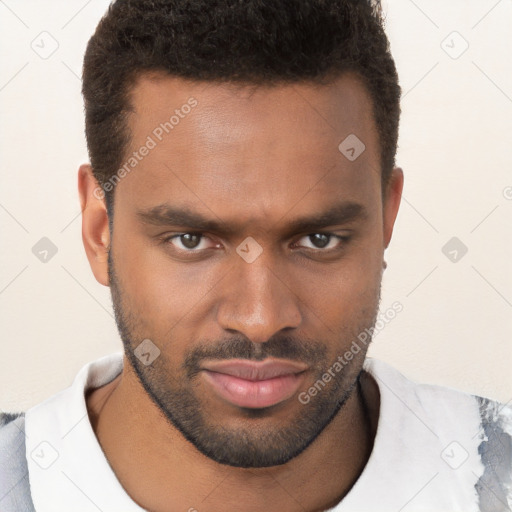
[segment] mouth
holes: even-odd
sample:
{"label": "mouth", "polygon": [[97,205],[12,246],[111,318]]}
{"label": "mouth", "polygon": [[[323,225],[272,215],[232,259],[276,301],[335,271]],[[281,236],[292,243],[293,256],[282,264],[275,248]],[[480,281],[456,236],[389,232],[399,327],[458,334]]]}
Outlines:
{"label": "mouth", "polygon": [[303,381],[308,366],[302,363],[272,359],[267,359],[260,362],[244,360],[212,361],[204,365],[202,369],[205,379],[219,397],[233,405],[246,408],[261,408],[273,406],[286,400],[294,395]]}

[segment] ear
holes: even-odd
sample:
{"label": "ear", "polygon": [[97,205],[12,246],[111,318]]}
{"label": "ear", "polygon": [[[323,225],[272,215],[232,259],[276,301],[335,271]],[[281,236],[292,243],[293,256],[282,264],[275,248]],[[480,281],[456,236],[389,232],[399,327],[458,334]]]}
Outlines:
{"label": "ear", "polygon": [[393,229],[401,201],[404,179],[402,168],[393,168],[384,196],[383,209],[383,220],[384,224],[383,235],[383,239],[384,247],[387,248],[391,240]]}
{"label": "ear", "polygon": [[80,166],[78,173],[78,188],[82,214],[82,239],[88,260],[94,275],[97,281],[105,286],[109,286],[108,269],[108,252],[110,244],[110,236],[107,211],[104,197],[105,193],[99,185],[93,174],[91,164],[84,164]]}

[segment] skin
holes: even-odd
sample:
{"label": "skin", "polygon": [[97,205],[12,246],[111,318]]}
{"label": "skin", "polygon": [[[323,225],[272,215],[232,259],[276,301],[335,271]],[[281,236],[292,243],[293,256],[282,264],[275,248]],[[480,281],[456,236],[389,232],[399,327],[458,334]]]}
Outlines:
{"label": "skin", "polygon": [[[147,75],[139,79],[132,92],[133,113],[128,120],[132,134],[130,153],[141,146],[154,129],[192,96],[199,104],[115,187],[115,210],[111,234],[104,202],[94,192],[98,185],[88,164],[80,167],[79,174],[83,243],[97,282],[109,287],[108,252],[115,267],[118,306],[129,321],[123,373],[110,383],[89,393],[86,398],[91,423],[110,464],[127,493],[146,510],[161,511],[320,511],[335,505],[345,496],[362,472],[372,450],[379,414],[378,386],[362,369],[366,346],[325,389],[306,406],[294,396],[258,415],[218,398],[201,374],[188,382],[181,368],[187,354],[201,345],[216,349],[221,341],[245,340],[256,350],[264,350],[283,337],[323,349],[323,357],[307,371],[298,392],[306,391],[349,348],[359,331],[373,325],[378,310],[384,251],[390,242],[403,188],[403,172],[395,167],[383,198],[381,186],[379,145],[370,96],[355,75],[345,74],[328,85],[299,84],[252,88],[221,84],[191,82],[164,75]],[[171,423],[140,382],[134,367],[133,349],[147,337],[162,350],[152,369],[139,365],[144,376],[160,375],[160,390],[165,397],[166,385],[192,392],[209,427],[227,427],[234,437],[242,430],[257,440],[283,426],[292,428],[322,398],[346,395],[346,402],[306,448],[285,463],[264,467],[235,467],[217,462],[200,451]],[[136,212],[165,203],[182,206],[233,227],[232,234],[204,233],[200,254],[184,255],[187,248],[177,239],[161,241],[166,236],[194,231],[194,226],[158,226],[142,222]],[[290,234],[286,227],[296,218],[317,214],[342,200],[362,204],[367,215],[349,222]],[[353,163],[342,155],[337,147],[351,132],[364,142],[366,149]],[[264,250],[256,260],[247,264],[235,250],[250,235]],[[319,232],[351,237],[348,243],[330,239],[328,248],[341,247],[329,253],[308,236]]]}

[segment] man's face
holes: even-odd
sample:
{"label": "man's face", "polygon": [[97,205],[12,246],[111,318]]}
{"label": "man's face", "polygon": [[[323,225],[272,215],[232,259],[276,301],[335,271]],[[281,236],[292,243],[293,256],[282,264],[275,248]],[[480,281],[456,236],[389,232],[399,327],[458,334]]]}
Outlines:
{"label": "man's face", "polygon": [[[300,453],[320,434],[354,390],[365,357],[367,345],[352,357],[306,404],[299,396],[313,386],[351,346],[358,334],[374,325],[379,304],[383,251],[389,240],[396,210],[383,208],[379,145],[369,97],[356,78],[346,75],[329,86],[285,85],[250,89],[211,83],[193,83],[170,77],[140,79],[133,92],[134,113],[128,120],[132,135],[128,157],[137,150],[137,163],[116,187],[113,230],[109,256],[109,274],[116,319],[129,361],[147,393],[176,428],[204,454],[221,463],[242,467],[262,467],[283,464]],[[176,212],[185,211],[211,223],[205,226]],[[161,353],[151,364],[143,364],[153,357],[153,343]],[[135,349],[146,339],[144,357]],[[300,218],[320,221],[298,224]]]}

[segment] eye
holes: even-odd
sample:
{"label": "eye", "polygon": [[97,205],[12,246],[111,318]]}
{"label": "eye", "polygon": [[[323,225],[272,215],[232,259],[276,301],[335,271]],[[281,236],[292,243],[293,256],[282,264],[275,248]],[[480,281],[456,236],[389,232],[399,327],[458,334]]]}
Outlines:
{"label": "eye", "polygon": [[305,240],[311,244],[305,248],[312,249],[318,251],[324,252],[328,252],[332,250],[340,249],[343,245],[344,242],[348,242],[349,238],[348,236],[337,235],[330,233],[313,233],[308,235],[301,238],[300,240]]}
{"label": "eye", "polygon": [[172,245],[180,251],[189,252],[193,252],[203,250],[209,247],[203,245],[206,238],[203,234],[199,233],[180,233],[172,236],[166,237],[163,241]]}
{"label": "eye", "polygon": [[[175,234],[161,238],[162,243],[170,245],[178,252],[191,254],[198,253],[212,247],[218,247],[218,244],[214,244],[209,238],[202,233],[198,232],[188,232]],[[331,233],[313,233],[302,237],[299,241],[305,240],[307,244],[301,244],[298,242],[292,245],[306,248],[315,252],[329,252],[339,250],[349,241],[350,237],[338,235]],[[208,245],[208,241],[213,243]]]}

